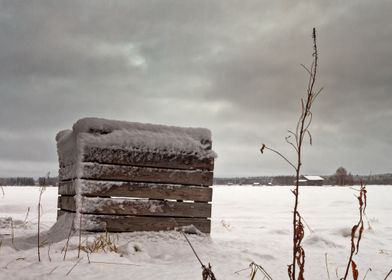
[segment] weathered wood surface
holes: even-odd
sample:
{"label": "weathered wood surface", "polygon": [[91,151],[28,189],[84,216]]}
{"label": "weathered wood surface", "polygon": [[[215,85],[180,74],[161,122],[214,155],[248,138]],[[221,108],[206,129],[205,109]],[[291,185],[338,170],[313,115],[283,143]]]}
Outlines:
{"label": "weathered wood surface", "polygon": [[71,165],[63,166],[60,166],[59,171],[59,182],[63,181],[76,179],[78,176],[79,170],[77,169],[81,168],[75,164]]}
{"label": "weathered wood surface", "polygon": [[79,175],[81,179],[110,180],[118,180],[140,182],[167,183],[189,185],[211,186],[213,182],[213,172],[198,170],[190,170],[168,169],[145,167],[140,167],[120,165],[112,165],[93,163],[81,163],[78,171],[75,166],[71,166],[64,168],[60,168],[59,173],[60,181],[76,179]]}
{"label": "weathered wood surface", "polygon": [[[201,218],[185,218],[153,217],[131,216],[100,215],[87,214],[83,214],[81,221],[81,229],[86,231],[105,232],[122,232],[145,231],[154,231],[171,230],[185,226],[193,225],[202,232],[206,233],[210,233],[211,229],[211,222],[209,219]],[[64,211],[59,211],[59,215],[61,215]]]}
{"label": "weathered wood surface", "polygon": [[142,198],[161,199],[188,200],[204,202],[208,202],[212,200],[212,188],[206,187],[169,184],[140,183],[134,182],[102,181],[98,181],[78,179],[73,181],[59,182],[59,195],[76,195],[75,187],[79,187],[79,194],[86,196],[105,196],[128,197]]}
{"label": "weathered wood surface", "polygon": [[149,152],[133,150],[133,151],[111,148],[93,147],[85,146],[82,160],[85,162],[93,162],[105,164],[127,165],[166,168],[192,170],[199,169],[212,171],[214,168],[214,157],[200,159],[198,155],[186,154],[171,154],[159,152]]}
{"label": "weathered wood surface", "polygon": [[151,231],[172,230],[180,227],[192,225],[202,232],[206,233],[210,233],[211,229],[211,221],[207,219],[193,218],[178,218],[144,217],[136,217],[124,216],[120,217],[102,216],[96,216],[91,219],[101,226],[101,228],[95,226],[95,230],[93,225],[87,225],[85,230],[96,231],[122,232],[143,231]]}
{"label": "weathered wood surface", "polygon": [[76,211],[76,203],[80,203],[80,207],[81,213],[92,214],[100,214],[104,215],[108,214],[121,215],[150,216],[181,217],[211,217],[211,204],[205,203],[176,202],[172,201],[154,200],[117,199],[111,198],[80,197],[80,201],[76,202],[73,196],[63,196],[59,198],[59,208],[70,211]]}

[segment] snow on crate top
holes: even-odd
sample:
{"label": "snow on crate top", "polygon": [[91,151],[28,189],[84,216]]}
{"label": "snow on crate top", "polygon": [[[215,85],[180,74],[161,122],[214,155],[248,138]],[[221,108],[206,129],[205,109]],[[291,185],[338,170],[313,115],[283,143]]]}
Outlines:
{"label": "snow on crate top", "polygon": [[115,148],[115,149],[134,150],[150,152],[158,152],[170,154],[192,154],[196,155],[200,158],[212,158],[217,156],[211,149],[211,133],[208,129],[202,128],[188,128],[169,126],[110,120],[97,118],[84,118],[79,120],[73,125],[73,129],[61,131],[57,134],[56,138],[60,151],[63,146],[67,151],[70,144],[77,142],[79,150],[85,146]]}

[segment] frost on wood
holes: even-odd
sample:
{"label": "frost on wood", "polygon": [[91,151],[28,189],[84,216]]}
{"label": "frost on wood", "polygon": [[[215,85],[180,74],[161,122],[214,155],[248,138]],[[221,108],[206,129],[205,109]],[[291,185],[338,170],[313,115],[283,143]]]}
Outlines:
{"label": "frost on wood", "polygon": [[[61,165],[66,166],[78,161],[81,161],[83,157],[89,158],[98,156],[97,161],[110,162],[113,160],[113,151],[120,151],[119,157],[123,157],[132,152],[133,160],[135,162],[146,160],[146,156],[152,159],[157,155],[169,157],[171,160],[175,160],[179,157],[184,156],[192,156],[200,160],[214,159],[216,155],[211,149],[211,133],[208,129],[200,128],[186,128],[170,126],[137,123],[131,122],[117,121],[95,118],[84,118],[75,123],[72,130],[65,130],[58,133],[56,137],[58,145],[58,152]],[[109,149],[109,152],[97,154],[100,149]]]}
{"label": "frost on wood", "polygon": [[85,118],[76,122],[71,130],[60,131],[56,136],[59,160],[59,208],[63,211],[75,213],[75,226],[85,230],[131,231],[138,230],[163,230],[193,224],[205,232],[209,232],[210,226],[212,190],[208,187],[212,185],[215,154],[212,149],[211,132],[206,128],[187,128],[109,120],[94,118]]}

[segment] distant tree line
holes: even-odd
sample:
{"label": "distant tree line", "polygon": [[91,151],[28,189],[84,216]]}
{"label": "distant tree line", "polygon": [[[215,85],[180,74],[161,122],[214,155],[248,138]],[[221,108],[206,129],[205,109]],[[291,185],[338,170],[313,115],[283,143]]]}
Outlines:
{"label": "distant tree line", "polygon": [[[341,186],[360,185],[362,180],[366,185],[392,185],[392,173],[371,175],[354,175],[346,170],[344,167],[339,167],[333,175],[321,175],[324,180],[323,184],[326,185]],[[283,175],[279,176],[272,176],[250,177],[222,178],[214,178],[214,185],[250,185],[254,184],[261,185],[274,185],[278,186],[289,185],[293,185],[295,180],[295,176],[286,176]]]}
{"label": "distant tree line", "polygon": [[58,184],[58,177],[40,177],[37,179],[32,178],[34,177],[10,177],[6,178],[0,178],[0,186],[57,186]]}

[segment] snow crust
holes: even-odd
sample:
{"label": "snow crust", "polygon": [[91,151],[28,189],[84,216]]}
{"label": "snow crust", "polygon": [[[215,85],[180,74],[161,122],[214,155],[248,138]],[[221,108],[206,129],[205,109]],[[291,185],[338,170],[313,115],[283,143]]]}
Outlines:
{"label": "snow crust", "polygon": [[97,118],[84,118],[77,121],[73,126],[72,130],[64,130],[59,132],[56,137],[60,162],[66,165],[73,162],[82,160],[80,156],[84,154],[84,147],[94,147],[120,149],[127,151],[156,152],[171,155],[193,155],[200,159],[216,158],[216,154],[211,149],[211,134],[210,130],[203,128],[188,128],[171,126],[120,121]]}
{"label": "snow crust", "polygon": [[115,210],[111,211],[112,206],[119,207],[124,210],[124,206],[128,205],[132,205],[132,207],[128,207],[128,210],[130,210],[134,213],[131,214],[137,214],[141,210],[147,210],[151,213],[159,213],[163,212],[163,201],[144,199],[140,199],[118,198],[119,197],[113,198],[101,198],[91,197],[89,198],[84,198],[83,203],[82,212],[87,213],[95,213],[97,212],[102,213],[104,208],[107,214],[116,214]]}
{"label": "snow crust", "polygon": [[[29,227],[14,227],[16,249],[11,245],[11,229],[5,222],[0,230],[2,245],[0,249],[0,267],[1,279],[72,279],[76,280],[93,279],[139,280],[202,279],[200,265],[182,234],[176,231],[160,232],[141,232],[114,234],[108,234],[119,249],[117,253],[100,251],[89,255],[89,260],[85,252],[81,252],[81,259],[68,276],[65,276],[78,261],[78,235],[73,236],[69,241],[68,252],[65,261],[63,251],[72,221],[66,218],[62,226],[56,224],[57,229],[52,231],[51,239],[41,247],[42,262],[38,262],[36,245],[38,188],[12,187],[5,187],[5,196],[0,199],[0,218],[12,217],[16,221],[25,219],[27,207],[31,209],[28,219]],[[206,264],[210,263],[217,279],[234,280],[249,280],[250,269],[234,273],[247,268],[252,261],[261,265],[275,279],[287,279],[287,264],[291,262],[292,238],[291,225],[293,198],[290,187],[214,186],[214,198],[211,235],[200,234],[192,226],[184,230],[190,233],[188,237],[201,260]],[[305,279],[328,279],[325,263],[326,253],[331,280],[342,278],[351,248],[350,239],[351,227],[358,221],[358,202],[354,195],[356,191],[347,187],[325,187],[303,187],[301,191],[300,211],[312,231],[306,227],[303,244],[306,252]],[[392,259],[391,215],[392,211],[392,186],[368,186],[367,218],[359,252],[354,258],[359,270],[359,279],[363,279],[367,269],[371,267],[366,279],[384,279],[391,267]],[[42,233],[46,240],[46,232],[56,221],[57,188],[47,188],[42,197],[43,214],[41,218]],[[82,240],[84,246],[103,234],[83,234]],[[96,221],[87,221],[99,228],[105,227]],[[254,280],[263,279],[262,275],[258,272]]]}

